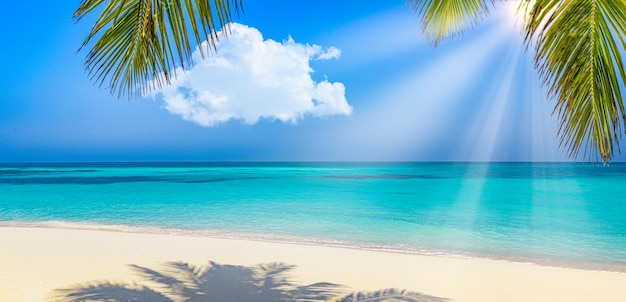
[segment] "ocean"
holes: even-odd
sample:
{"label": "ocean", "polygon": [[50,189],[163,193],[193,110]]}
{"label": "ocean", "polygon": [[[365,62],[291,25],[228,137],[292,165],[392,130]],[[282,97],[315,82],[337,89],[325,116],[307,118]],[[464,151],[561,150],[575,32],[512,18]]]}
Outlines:
{"label": "ocean", "polygon": [[576,163],[334,163],[288,162],[170,162],[166,163],[84,163],[0,164],[0,226],[51,227],[176,234],[289,242],[460,257],[480,257],[588,269],[626,271],[626,164],[601,165]]}

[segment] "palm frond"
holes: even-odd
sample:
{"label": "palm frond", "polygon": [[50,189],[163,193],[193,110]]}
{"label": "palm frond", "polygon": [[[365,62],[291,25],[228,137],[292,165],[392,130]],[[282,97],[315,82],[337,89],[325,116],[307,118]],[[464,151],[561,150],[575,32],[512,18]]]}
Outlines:
{"label": "palm frond", "polygon": [[605,163],[611,160],[619,149],[619,142],[626,119],[622,90],[626,76],[623,63],[622,53],[626,46],[623,38],[626,33],[626,2],[615,0],[572,0],[568,1],[550,0],[538,0],[532,4],[528,2],[523,3],[529,13],[525,28],[527,45],[535,43],[535,64],[550,96],[556,100],[555,110],[560,120],[559,135],[561,144],[572,157],[577,157],[582,149],[584,157],[600,159]]}
{"label": "palm frond", "polygon": [[456,37],[463,34],[466,30],[478,24],[489,12],[489,8],[493,6],[493,0],[408,0],[409,5],[416,11],[420,22],[423,25],[422,30],[427,39],[435,45],[444,40]]}
{"label": "palm frond", "polygon": [[[108,82],[111,93],[117,93],[119,98],[125,95],[131,97],[140,96],[165,83],[169,83],[176,67],[193,64],[192,57],[193,42],[199,45],[206,39],[208,48],[214,47],[218,39],[216,32],[232,20],[233,14],[241,12],[241,0],[83,0],[74,14],[75,20],[80,20],[90,13],[103,7],[101,13],[84,42],[81,49],[89,45],[91,41],[97,38],[85,60],[85,67],[93,81],[101,86]],[[200,47],[201,53],[204,57],[204,50]]]}

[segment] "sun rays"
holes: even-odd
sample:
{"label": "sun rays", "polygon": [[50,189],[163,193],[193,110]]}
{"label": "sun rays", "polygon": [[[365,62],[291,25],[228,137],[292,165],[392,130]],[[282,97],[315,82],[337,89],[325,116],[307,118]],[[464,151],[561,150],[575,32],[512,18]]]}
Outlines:
{"label": "sun rays", "polygon": [[[430,59],[416,63],[369,95],[366,104],[355,107],[354,121],[328,140],[351,148],[358,147],[365,154],[358,159],[365,160],[372,158],[415,160],[423,159],[464,161],[551,160],[555,158],[556,142],[556,129],[551,118],[551,111],[535,74],[530,56],[523,48],[523,38],[518,27],[511,22],[510,13],[507,9],[495,9],[494,14],[464,40],[453,41],[440,45],[435,53],[425,53]],[[514,5],[505,2],[506,8]],[[555,152],[549,152],[554,146]]]}
{"label": "sun rays", "polygon": [[550,104],[546,101],[545,93],[534,71],[530,53],[524,51],[523,38],[519,31],[519,24],[511,20],[512,15],[518,19],[523,12],[518,11],[518,1],[509,1],[503,4],[505,13],[495,16],[496,22],[508,31],[506,39],[501,40],[497,54],[487,64],[497,64],[488,80],[483,82],[478,99],[472,100],[475,106],[469,114],[473,116],[469,120],[462,139],[457,147],[458,157],[473,161],[487,162],[492,161],[542,161],[563,159],[553,150],[559,150],[556,141],[556,124],[551,115]]}

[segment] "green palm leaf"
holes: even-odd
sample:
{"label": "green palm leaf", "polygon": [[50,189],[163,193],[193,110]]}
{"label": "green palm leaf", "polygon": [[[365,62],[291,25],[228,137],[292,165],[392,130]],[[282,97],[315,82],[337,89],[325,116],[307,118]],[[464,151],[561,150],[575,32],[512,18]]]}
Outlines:
{"label": "green palm leaf", "polygon": [[479,23],[489,12],[489,7],[493,5],[493,0],[488,1],[486,0],[408,0],[409,5],[416,11],[423,26],[422,30],[424,35],[436,46],[441,41],[462,35],[467,29]]}
{"label": "green palm leaf", "polygon": [[[621,0],[540,0],[534,1],[520,0],[520,7],[528,16],[525,24],[526,40],[528,45],[535,44],[535,64],[544,83],[548,88],[549,97],[556,99],[556,111],[560,120],[559,137],[562,145],[568,152],[570,156],[576,158],[583,149],[584,157],[599,158],[605,163],[611,160],[619,149],[619,141],[626,122],[626,117],[622,94],[622,89],[626,75],[621,54],[626,48],[624,37],[626,33],[626,2]],[[416,10],[422,23],[425,36],[435,44],[447,38],[451,38],[463,33],[469,27],[478,23],[488,12],[491,2],[475,0],[409,0],[409,4]]]}
{"label": "green palm leaf", "polygon": [[[86,58],[85,66],[92,79],[101,86],[109,81],[111,94],[117,93],[119,98],[125,95],[131,97],[139,96],[170,81],[177,66],[192,65],[192,41],[200,45],[205,39],[209,48],[214,46],[218,39],[216,32],[232,20],[232,12],[239,13],[241,6],[241,0],[83,0],[74,14],[74,19],[79,20],[95,10],[102,8],[101,13],[81,48],[87,46],[92,40],[97,39]],[[200,53],[204,55],[202,48]]]}
{"label": "green palm leaf", "polygon": [[560,118],[559,134],[562,146],[566,148],[571,156],[576,157],[582,149],[585,156],[599,158],[605,163],[612,159],[615,154],[615,147],[619,152],[619,141],[626,118],[622,95],[625,73],[622,56],[622,52],[626,47],[623,37],[626,33],[626,2],[619,0],[572,0],[568,1],[548,0],[538,0],[532,5],[528,2],[524,3],[529,15],[526,25],[526,39],[529,44],[535,42],[535,57],[536,67],[549,91],[549,95],[557,101],[555,110]]}

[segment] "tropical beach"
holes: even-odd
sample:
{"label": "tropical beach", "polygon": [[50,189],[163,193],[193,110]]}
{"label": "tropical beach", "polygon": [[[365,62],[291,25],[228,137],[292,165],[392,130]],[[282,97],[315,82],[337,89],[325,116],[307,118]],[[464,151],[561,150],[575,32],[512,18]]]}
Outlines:
{"label": "tropical beach", "polygon": [[1,50],[0,101],[0,302],[232,301],[237,302],[334,301],[405,301],[420,302],[469,301],[626,301],[626,153],[621,153],[626,126],[625,85],[626,1],[554,1],[414,0],[402,1],[166,0],[53,2],[8,2],[0,12]]}
{"label": "tropical beach", "polygon": [[0,232],[0,265],[3,269],[0,278],[0,301],[186,301],[190,299],[194,301],[324,301],[336,298],[354,297],[354,293],[379,298],[366,301],[623,301],[626,296],[626,274],[622,273],[562,268],[484,259],[421,255],[254,241],[102,231],[41,228],[13,228],[1,227]]}
{"label": "tropical beach", "polygon": [[605,166],[560,163],[403,163],[204,162],[198,163],[95,163],[11,164],[0,167],[0,182],[3,192],[0,216],[1,301],[132,301],[175,301],[198,300],[243,301],[323,301],[350,297],[368,298],[403,297],[409,301],[579,301],[620,301],[626,297],[626,268],[624,219],[612,213],[621,211],[626,165]]}

